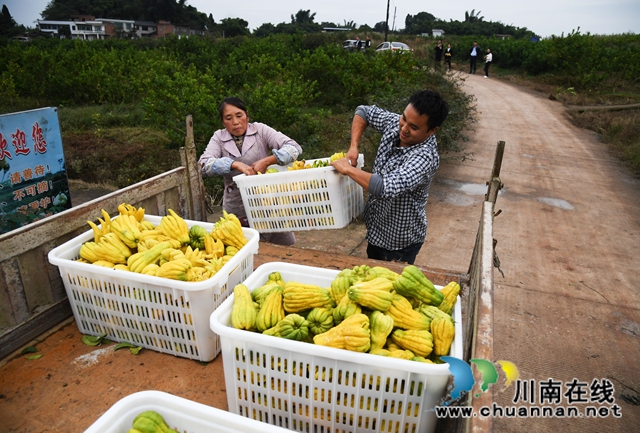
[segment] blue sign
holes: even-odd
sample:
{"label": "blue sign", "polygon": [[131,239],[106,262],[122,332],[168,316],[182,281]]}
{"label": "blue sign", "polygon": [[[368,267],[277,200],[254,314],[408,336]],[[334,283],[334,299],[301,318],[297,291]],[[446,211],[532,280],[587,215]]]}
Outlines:
{"label": "blue sign", "polygon": [[49,107],[29,111],[0,115],[0,234],[4,233],[70,208],[71,204],[57,109]]}

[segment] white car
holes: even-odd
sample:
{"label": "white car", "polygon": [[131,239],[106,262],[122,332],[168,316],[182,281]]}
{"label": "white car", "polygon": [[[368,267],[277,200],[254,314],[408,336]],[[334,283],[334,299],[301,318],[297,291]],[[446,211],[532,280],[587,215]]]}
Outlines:
{"label": "white car", "polygon": [[400,42],[383,42],[376,47],[376,52],[388,51],[395,52],[402,52],[406,51],[410,52],[414,51],[408,45]]}

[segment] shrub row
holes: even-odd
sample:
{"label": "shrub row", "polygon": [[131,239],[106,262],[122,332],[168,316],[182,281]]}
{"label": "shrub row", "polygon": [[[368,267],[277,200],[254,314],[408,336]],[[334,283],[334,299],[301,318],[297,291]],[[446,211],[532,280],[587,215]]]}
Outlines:
{"label": "shrub row", "polygon": [[[182,145],[184,134],[184,119],[187,114],[193,114],[196,142],[206,143],[212,131],[220,127],[216,108],[223,97],[234,95],[244,98],[248,105],[252,119],[263,122],[294,136],[300,141],[312,141],[318,126],[318,116],[323,113],[349,111],[373,98],[391,94],[406,83],[412,83],[417,88],[441,86],[442,78],[425,73],[417,56],[407,55],[381,55],[344,52],[339,43],[317,35],[274,35],[266,38],[241,37],[226,39],[192,38],[170,38],[159,41],[136,41],[114,40],[101,41],[39,40],[32,44],[9,44],[0,48],[0,58],[9,59],[0,64],[0,94],[5,110],[12,101],[29,101],[34,106],[78,106],[108,104],[131,104],[144,106],[147,121],[164,129],[175,146]],[[455,99],[456,86],[441,88],[445,95]]]}
{"label": "shrub row", "polygon": [[629,82],[635,81],[640,75],[640,34],[626,34],[606,36],[596,36],[575,31],[565,36],[555,36],[535,42],[525,39],[505,39],[481,37],[480,38],[468,37],[457,38],[452,44],[455,60],[467,62],[469,49],[475,39],[483,49],[491,48],[493,54],[494,62],[502,68],[516,70],[524,74],[534,75],[553,74],[566,81],[565,85],[585,90],[613,77]]}

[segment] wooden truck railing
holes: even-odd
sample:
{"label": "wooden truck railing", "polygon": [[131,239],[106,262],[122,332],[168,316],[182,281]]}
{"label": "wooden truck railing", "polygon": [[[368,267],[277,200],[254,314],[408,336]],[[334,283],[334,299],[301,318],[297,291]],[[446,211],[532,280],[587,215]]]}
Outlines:
{"label": "wooden truck railing", "polygon": [[[463,294],[462,300],[464,351],[464,360],[468,362],[472,359],[483,359],[493,362],[493,332],[494,316],[493,312],[494,290],[494,267],[500,267],[495,249],[496,241],[493,236],[493,220],[496,215],[495,206],[499,191],[504,186],[499,178],[504,151],[505,141],[498,141],[491,176],[487,183],[488,187],[482,209],[475,245],[468,272],[462,285]],[[490,388],[478,398],[474,398],[473,392],[468,392],[462,404],[472,407],[476,416],[465,419],[460,418],[456,419],[442,420],[442,431],[456,433],[489,433],[493,431],[492,417],[480,417],[480,407],[490,407],[493,401],[492,389]],[[481,383],[482,375],[474,370],[475,383]]]}
{"label": "wooden truck railing", "polygon": [[163,216],[170,207],[187,219],[206,221],[203,183],[197,163],[191,116],[187,116],[185,147],[180,149],[182,166],[175,169],[67,210],[50,217],[4,234],[0,236],[0,359],[6,356],[40,334],[73,314],[57,267],[48,263],[47,255],[52,249],[88,230],[87,220],[94,221],[100,214],[100,210],[104,209],[112,215],[117,213],[117,207],[121,202],[144,207],[146,214]]}

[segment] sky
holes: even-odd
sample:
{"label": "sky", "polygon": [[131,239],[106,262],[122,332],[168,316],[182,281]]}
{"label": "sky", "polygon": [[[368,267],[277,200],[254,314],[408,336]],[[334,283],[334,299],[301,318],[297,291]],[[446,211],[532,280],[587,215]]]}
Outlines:
{"label": "sky", "polygon": [[[525,27],[543,37],[566,35],[579,28],[581,33],[601,34],[640,33],[640,0],[532,0],[528,2],[508,0],[455,0],[441,1],[434,5],[418,0],[314,0],[249,0],[233,1],[187,0],[187,4],[208,15],[212,13],[216,23],[225,18],[241,18],[249,23],[249,29],[253,31],[264,23],[278,24],[284,22],[291,23],[291,15],[295,15],[299,10],[308,10],[315,15],[315,23],[332,22],[339,26],[352,21],[358,26],[365,24],[372,26],[386,19],[387,5],[389,1],[389,28],[402,29],[407,15],[415,15],[421,12],[427,12],[442,20],[464,20],[465,13],[474,10],[487,21],[500,22],[517,27]],[[15,21],[29,27],[34,27],[49,0],[0,0],[1,4],[6,5]]]}

